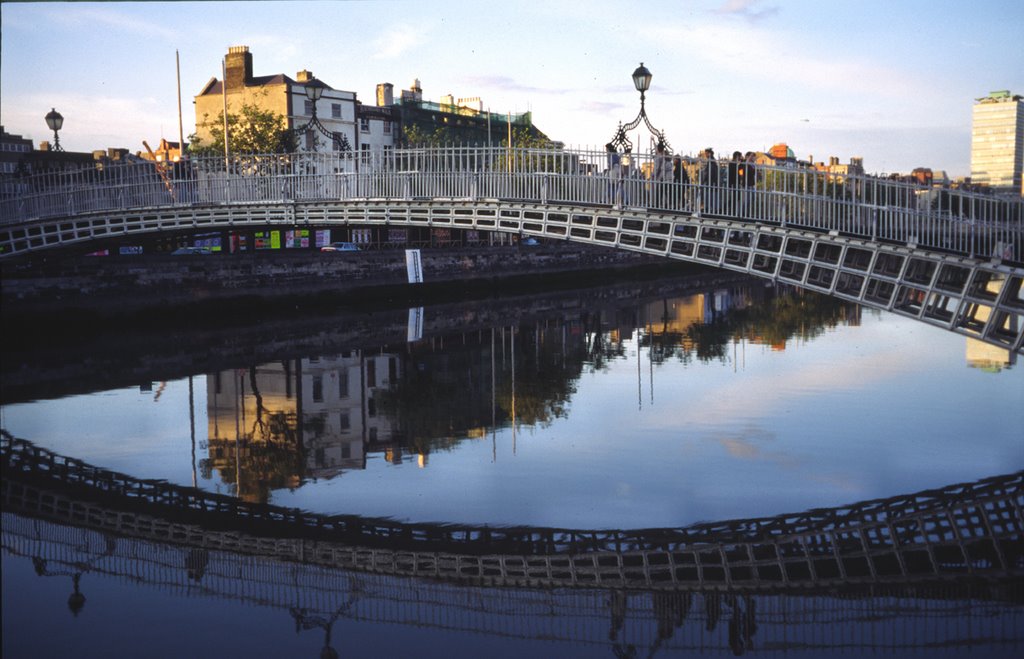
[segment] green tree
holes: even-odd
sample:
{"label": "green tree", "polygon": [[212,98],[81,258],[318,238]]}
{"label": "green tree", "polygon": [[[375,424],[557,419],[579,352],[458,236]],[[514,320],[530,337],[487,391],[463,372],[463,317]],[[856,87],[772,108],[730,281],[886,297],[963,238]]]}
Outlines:
{"label": "green tree", "polygon": [[[229,150],[236,153],[289,153],[296,150],[296,142],[294,134],[286,129],[284,117],[269,110],[264,110],[253,104],[246,103],[241,106],[239,114],[228,112]],[[203,120],[198,126],[206,128],[210,135],[210,141],[204,141],[195,133],[189,136],[190,152],[196,155],[215,155],[224,153],[224,113],[220,112],[212,119],[204,113]]]}
{"label": "green tree", "polygon": [[446,127],[438,127],[431,131],[417,124],[412,124],[403,126],[401,139],[402,146],[411,148],[422,147],[437,147],[449,144],[453,144],[459,141],[456,134],[450,129]]}

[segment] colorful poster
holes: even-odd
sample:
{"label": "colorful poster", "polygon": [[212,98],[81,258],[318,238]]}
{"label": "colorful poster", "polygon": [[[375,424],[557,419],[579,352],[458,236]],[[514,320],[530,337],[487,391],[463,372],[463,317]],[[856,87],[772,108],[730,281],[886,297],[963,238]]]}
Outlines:
{"label": "colorful poster", "polygon": [[259,250],[268,249],[281,249],[281,230],[273,230],[271,231],[259,231],[254,233],[255,245],[255,249]]}

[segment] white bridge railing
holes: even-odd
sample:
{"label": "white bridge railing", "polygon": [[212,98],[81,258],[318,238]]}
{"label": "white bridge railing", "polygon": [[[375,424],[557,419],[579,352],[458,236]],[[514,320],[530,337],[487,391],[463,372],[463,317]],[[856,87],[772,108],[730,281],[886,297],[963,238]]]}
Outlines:
{"label": "white bridge railing", "polygon": [[70,219],[90,213],[212,205],[379,199],[478,199],[538,202],[560,205],[624,207],[793,226],[931,248],[969,256],[994,257],[1017,262],[1024,260],[1024,200],[1020,197],[1002,197],[951,189],[926,187],[867,176],[836,175],[818,171],[743,163],[755,175],[737,178],[733,162],[685,160],[686,182],[657,179],[656,171],[671,172],[671,167],[660,167],[650,155],[634,155],[629,163],[610,169],[604,151],[470,147],[438,147],[357,154],[350,152],[281,154],[199,158],[179,163],[127,162],[5,180],[0,195],[0,228]]}

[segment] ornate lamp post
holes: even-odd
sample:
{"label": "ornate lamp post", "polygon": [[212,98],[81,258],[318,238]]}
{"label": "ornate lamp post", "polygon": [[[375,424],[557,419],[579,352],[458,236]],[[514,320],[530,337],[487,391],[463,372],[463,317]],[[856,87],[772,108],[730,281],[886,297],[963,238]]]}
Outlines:
{"label": "ornate lamp post", "polygon": [[628,139],[627,132],[636,128],[642,121],[651,133],[657,140],[657,146],[662,147],[666,150],[670,150],[669,143],[663,132],[655,128],[651,123],[646,113],[645,106],[645,93],[649,88],[653,76],[649,70],[641,63],[639,67],[633,71],[632,77],[635,87],[640,93],[641,106],[638,115],[630,122],[624,125],[620,122],[614,138],[610,144],[614,146],[616,150],[632,150],[632,142]]}
{"label": "ornate lamp post", "polygon": [[[320,80],[314,78],[304,83],[304,91],[307,98],[311,103],[311,118],[306,124],[292,129],[293,134],[297,135],[311,133],[314,128],[328,138],[334,140],[334,134],[321,124],[317,116],[317,103],[322,96],[324,91],[328,86]],[[317,150],[317,139],[312,140],[313,150]],[[344,148],[346,143],[343,143],[342,150],[348,150]]]}
{"label": "ornate lamp post", "polygon": [[45,115],[45,120],[48,128],[54,132],[54,144],[52,150],[55,151],[64,151],[62,147],[60,146],[58,132],[62,127],[64,117],[53,108],[50,112]]}

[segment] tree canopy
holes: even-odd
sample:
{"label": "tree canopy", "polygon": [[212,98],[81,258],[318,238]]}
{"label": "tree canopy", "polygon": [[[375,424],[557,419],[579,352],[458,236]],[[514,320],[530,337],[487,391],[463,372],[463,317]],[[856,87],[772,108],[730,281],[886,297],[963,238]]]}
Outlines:
{"label": "tree canopy", "polygon": [[[253,104],[246,103],[241,106],[239,114],[228,112],[229,150],[236,153],[286,153],[296,151],[296,142],[294,134],[287,130],[284,117],[269,110],[264,110]],[[201,155],[224,154],[224,115],[223,111],[212,119],[204,113],[203,121],[196,127],[206,128],[210,136],[209,141],[204,141],[195,133],[189,136],[190,145],[189,149],[192,154]]]}

